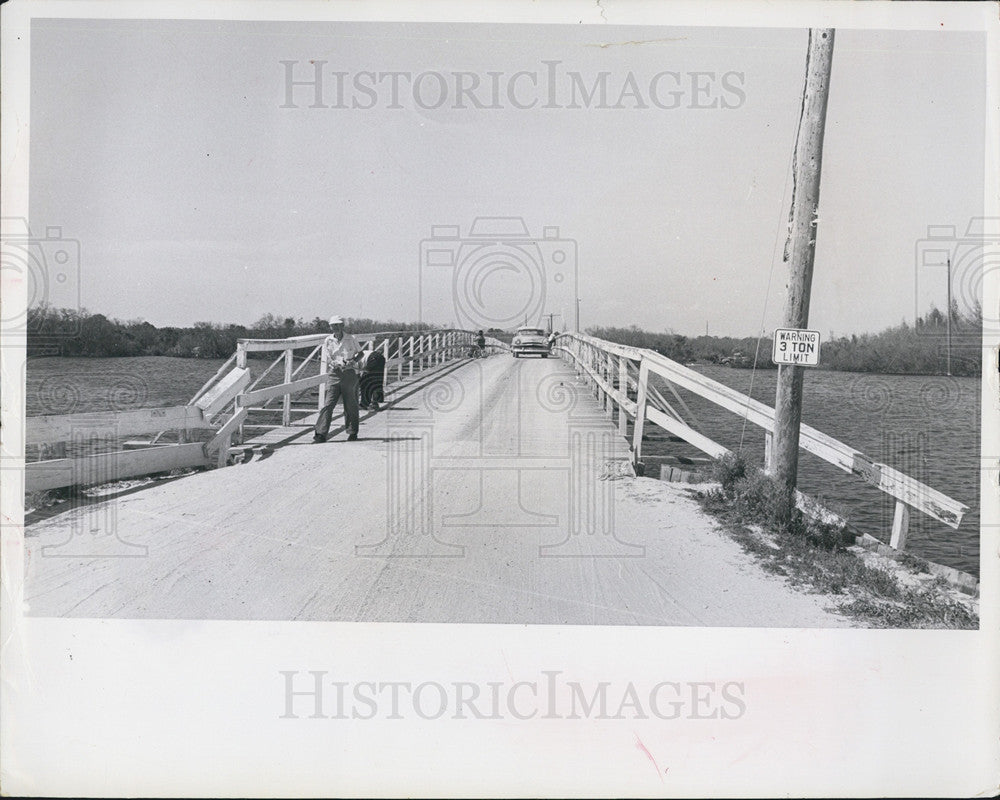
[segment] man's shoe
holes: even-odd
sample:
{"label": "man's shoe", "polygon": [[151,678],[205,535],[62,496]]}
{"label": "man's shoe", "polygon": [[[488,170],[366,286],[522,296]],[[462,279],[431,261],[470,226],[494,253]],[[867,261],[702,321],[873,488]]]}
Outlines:
{"label": "man's shoe", "polygon": [[355,433],[351,433],[348,437],[348,441],[357,441],[358,437],[359,436]]}
{"label": "man's shoe", "polygon": [[323,443],[327,441],[327,436],[322,434],[314,434],[313,440],[312,440],[314,444],[319,443]]}

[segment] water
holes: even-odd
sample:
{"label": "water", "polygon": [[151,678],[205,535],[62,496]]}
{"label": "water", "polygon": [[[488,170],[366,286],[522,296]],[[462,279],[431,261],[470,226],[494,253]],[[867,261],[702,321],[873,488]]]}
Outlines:
{"label": "water", "polygon": [[[806,375],[803,421],[854,447],[879,462],[887,463],[971,507],[957,532],[918,512],[911,513],[908,552],[979,575],[980,380],[973,378],[863,374],[810,370]],[[45,358],[28,361],[26,404],[28,416],[184,405],[221,366],[223,360],[141,357],[133,358]],[[848,517],[857,527],[887,541],[895,500],[804,451],[800,458],[800,488]],[[742,418],[686,392],[681,394],[699,420],[698,430],[733,450],[741,448],[762,464],[764,435],[761,429],[749,422],[743,432]],[[715,366],[699,366],[696,371],[744,393],[749,391],[752,371]],[[752,397],[773,406],[776,371],[766,370],[755,373]],[[649,443],[644,452],[697,456],[699,452],[682,444]],[[257,376],[271,363],[251,360],[251,372]],[[280,379],[280,366],[265,382]]]}
{"label": "water", "polygon": [[[917,511],[911,511],[907,551],[979,576],[979,502],[981,418],[981,381],[977,378],[867,374],[815,370],[806,372],[803,406],[803,422],[857,449],[878,462],[888,464],[970,507],[957,531]],[[842,514],[862,530],[887,542],[896,500],[813,455],[800,450],[799,488]],[[763,464],[764,430],[742,418],[689,393],[680,393],[701,424],[693,426],[720,444],[749,454],[759,464]],[[753,398],[773,407],[777,374],[775,370],[757,371],[707,365],[694,368],[703,375],[747,394],[753,378]],[[686,445],[658,445],[676,455],[702,455]]]}
{"label": "water", "polygon": [[125,357],[121,358],[42,358],[29,360],[26,373],[26,416],[129,410],[147,407],[165,407],[187,404],[203,385],[223,364],[225,360],[161,357]]}

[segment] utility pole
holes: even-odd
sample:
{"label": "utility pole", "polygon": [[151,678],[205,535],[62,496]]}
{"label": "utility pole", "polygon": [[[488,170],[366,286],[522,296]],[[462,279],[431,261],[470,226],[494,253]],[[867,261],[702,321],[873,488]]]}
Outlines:
{"label": "utility pole", "polygon": [[580,299],[581,298],[577,297],[575,303],[575,325],[574,329],[578,334],[580,331]]}
{"label": "utility pole", "polygon": [[950,255],[947,260],[947,348],[946,363],[947,375],[951,376],[952,326],[952,289],[951,268]]}
{"label": "utility pole", "polygon": [[555,315],[555,313],[551,313],[547,314],[543,314],[543,317],[548,317],[548,332],[552,334],[553,328],[553,318]]}
{"label": "utility pole", "polygon": [[[791,264],[783,328],[807,329],[818,222],[818,212],[823,141],[834,41],[834,29],[809,29],[804,92],[795,147],[793,171],[793,191],[789,233],[784,260]],[[784,516],[789,516],[793,507],[797,477],[804,367],[796,365],[779,365],[775,404],[775,426],[773,442],[774,477],[784,492]]]}

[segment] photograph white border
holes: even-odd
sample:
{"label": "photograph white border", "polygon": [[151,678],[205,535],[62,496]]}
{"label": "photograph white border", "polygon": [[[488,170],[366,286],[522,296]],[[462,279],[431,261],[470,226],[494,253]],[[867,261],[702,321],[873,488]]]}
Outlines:
{"label": "photograph white border", "polygon": [[[24,349],[0,347],[2,382],[2,721],[0,729],[0,779],[5,794],[140,796],[546,796],[861,796],[967,796],[999,790],[1000,551],[1000,379],[995,368],[983,370],[981,624],[979,631],[618,628],[614,627],[42,619],[23,616],[22,491]],[[126,3],[16,0],[2,8],[2,216],[28,218],[29,17],[265,20],[385,20],[496,22],[799,28],[814,27],[985,31],[989,56],[984,215],[1000,217],[1000,47],[997,3],[605,2],[322,2]],[[590,686],[687,682],[743,683],[746,709],[737,719],[498,719],[284,719],[283,671],[323,671],[340,681],[495,682],[541,681],[546,670]],[[3,305],[24,308],[24,287],[3,280]],[[996,367],[1000,336],[984,335],[984,363]],[[985,296],[994,306],[1000,296],[1000,272],[987,273]]]}

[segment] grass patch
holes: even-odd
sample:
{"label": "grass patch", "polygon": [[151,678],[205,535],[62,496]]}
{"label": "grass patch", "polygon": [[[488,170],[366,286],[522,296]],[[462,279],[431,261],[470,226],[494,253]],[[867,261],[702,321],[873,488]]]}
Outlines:
{"label": "grass patch", "polygon": [[[794,585],[816,592],[845,596],[837,610],[874,627],[897,628],[978,628],[978,616],[948,595],[940,581],[921,588],[906,586],[890,571],[869,565],[847,548],[855,538],[841,526],[812,519],[796,508],[786,511],[781,486],[740,455],[729,453],[713,463],[711,477],[720,484],[718,488],[696,494],[703,508],[722,522],[729,533],[744,549],[754,555],[765,570],[785,577]],[[919,572],[926,562],[913,556],[904,556],[903,563]]]}

